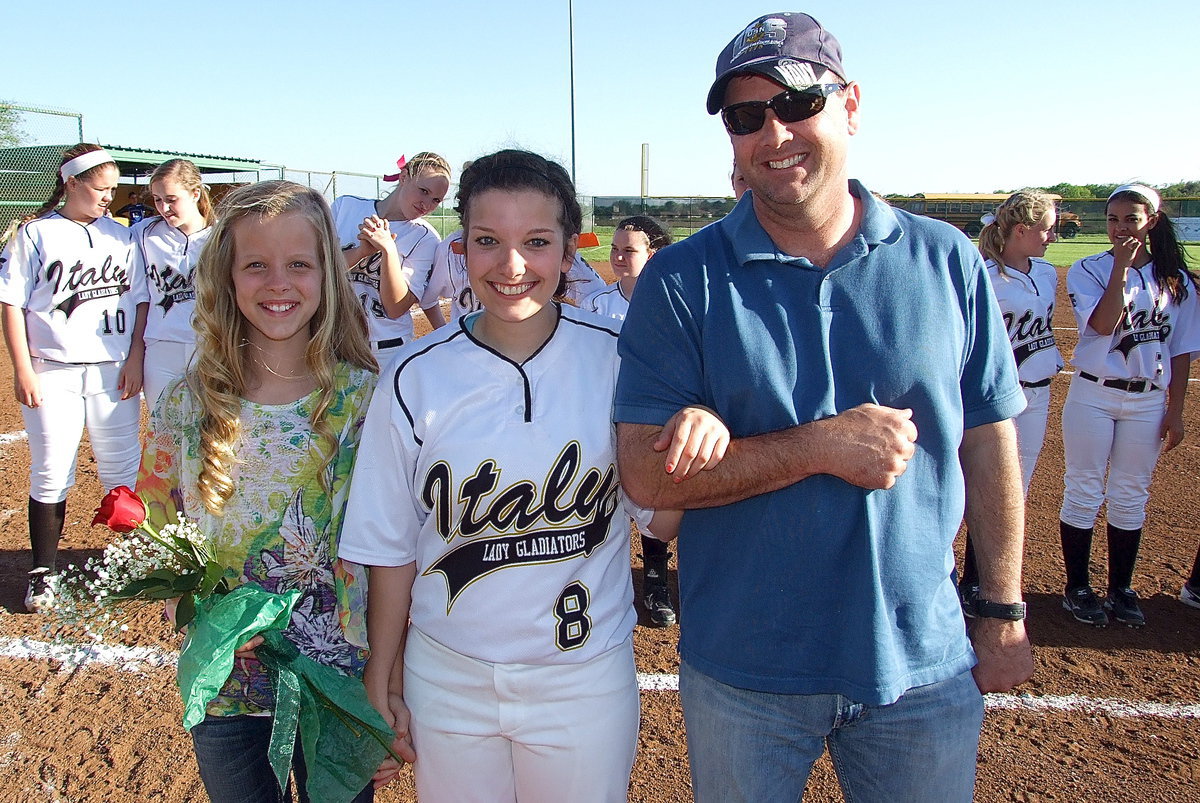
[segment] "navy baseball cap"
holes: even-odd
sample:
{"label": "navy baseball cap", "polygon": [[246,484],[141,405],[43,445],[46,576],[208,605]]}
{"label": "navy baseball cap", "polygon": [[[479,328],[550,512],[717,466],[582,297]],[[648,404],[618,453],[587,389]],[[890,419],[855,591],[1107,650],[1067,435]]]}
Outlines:
{"label": "navy baseball cap", "polygon": [[716,114],[722,108],[727,82],[737,74],[752,73],[762,75],[788,88],[802,90],[816,83],[818,76],[814,65],[829,69],[845,82],[845,75],[841,62],[841,48],[836,38],[808,14],[788,12],[763,15],[752,22],[725,47],[716,61],[716,79],[708,93],[707,106],[709,114]]}

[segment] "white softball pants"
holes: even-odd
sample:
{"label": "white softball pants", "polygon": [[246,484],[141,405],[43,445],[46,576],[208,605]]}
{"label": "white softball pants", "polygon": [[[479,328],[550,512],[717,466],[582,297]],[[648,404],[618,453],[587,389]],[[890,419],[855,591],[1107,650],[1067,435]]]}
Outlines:
{"label": "white softball pants", "polygon": [[60,363],[34,358],[32,363],[40,382],[41,406],[36,408],[21,406],[31,454],[30,496],[37,502],[54,503],[64,500],[68,490],[75,482],[76,457],[85,423],[101,482],[106,491],[120,485],[134,486],[140,460],[140,403],[137,397],[122,401],[117,386],[121,363],[78,364]]}
{"label": "white softball pants", "polygon": [[1014,419],[1017,436],[1019,457],[1022,470],[1023,492],[1027,497],[1031,481],[1044,441],[1048,420],[1050,397],[1050,386],[1023,389],[1027,404],[1025,410]]}
{"label": "white softball pants", "polygon": [[1165,412],[1166,394],[1162,389],[1136,393],[1106,387],[1075,375],[1072,380],[1063,411],[1063,437],[1066,467],[1064,497],[1060,513],[1061,520],[1070,526],[1087,529],[1093,527],[1101,504],[1107,502],[1107,523],[1122,529],[1133,530],[1143,526],[1152,475],[1161,450],[1160,430]]}
{"label": "white softball pants", "polygon": [[169,384],[184,374],[195,350],[195,344],[161,340],[146,340],[143,376],[143,393],[148,410],[153,412],[162,393]]}
{"label": "white softball pants", "polygon": [[582,664],[552,665],[493,664],[462,656],[410,626],[405,653],[404,697],[411,713],[411,732],[418,761],[413,765],[418,798],[424,803],[514,803],[616,803],[626,801],[639,728],[639,699],[631,638],[619,647]]}

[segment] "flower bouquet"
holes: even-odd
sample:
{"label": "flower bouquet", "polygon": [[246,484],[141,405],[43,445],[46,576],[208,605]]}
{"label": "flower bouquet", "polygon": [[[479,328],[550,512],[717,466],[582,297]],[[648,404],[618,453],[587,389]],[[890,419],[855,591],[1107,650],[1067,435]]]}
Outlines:
{"label": "flower bouquet", "polygon": [[125,485],[108,492],[91,524],[107,526],[121,536],[108,545],[100,559],[89,560],[80,571],[71,566],[57,584],[56,618],[67,624],[81,625],[97,640],[115,625],[124,631],[131,606],[176,600],[175,629],[189,631],[180,653],[177,679],[184,702],[184,727],[189,729],[204,719],[207,705],[219,694],[233,667],[235,651],[257,634],[265,640],[255,651],[260,661],[272,674],[276,700],[269,757],[282,789],[286,786],[298,727],[308,770],[307,794],[315,801],[349,801],[367,784],[387,754],[402,762],[401,758],[390,746],[395,736],[368,700],[362,682],[305,656],[283,635],[301,592],[271,593],[254,583],[232,586],[195,522],[186,520],[157,529],[148,522],[145,502]]}

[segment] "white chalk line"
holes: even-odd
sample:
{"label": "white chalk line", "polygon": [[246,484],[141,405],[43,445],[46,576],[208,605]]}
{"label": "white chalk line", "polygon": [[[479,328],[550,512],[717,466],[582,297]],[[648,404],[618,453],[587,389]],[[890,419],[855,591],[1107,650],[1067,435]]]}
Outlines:
{"label": "white chalk line", "polygon": [[4,446],[13,443],[27,439],[27,432],[23,430],[19,431],[6,433],[0,433],[0,446]]}
{"label": "white chalk line", "polygon": [[[26,637],[0,637],[0,658],[27,660],[51,660],[59,662],[61,672],[91,665],[111,666],[123,671],[140,673],[177,666],[177,653],[153,647],[132,647],[100,643],[92,644],[57,644]],[[1124,718],[1150,717],[1168,719],[1200,719],[1200,704],[1178,704],[1132,701],[1109,698],[1091,698],[1077,695],[1043,696],[1000,694],[989,694],[984,696],[987,709],[1041,712],[1083,713]],[[639,690],[649,692],[678,690],[679,677],[673,674],[638,673]]]}

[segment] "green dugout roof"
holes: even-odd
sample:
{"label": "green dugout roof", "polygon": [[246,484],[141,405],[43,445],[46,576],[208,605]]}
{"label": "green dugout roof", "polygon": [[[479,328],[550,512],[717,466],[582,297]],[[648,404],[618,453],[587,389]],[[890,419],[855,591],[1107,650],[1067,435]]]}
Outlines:
{"label": "green dugout roof", "polygon": [[[150,174],[160,163],[173,158],[185,158],[194,162],[202,173],[226,173],[255,172],[261,169],[278,169],[277,165],[264,164],[260,160],[109,145],[103,145],[117,163],[122,175],[136,177]],[[52,173],[59,161],[62,153],[71,144],[0,148],[0,171],[38,172],[47,171]]]}
{"label": "green dugout roof", "polygon": [[193,162],[202,173],[254,172],[266,167],[276,167],[272,165],[266,165],[259,160],[210,155],[125,147],[113,145],[102,145],[117,163],[123,175],[137,175],[148,174],[161,163],[173,158],[184,158]]}

